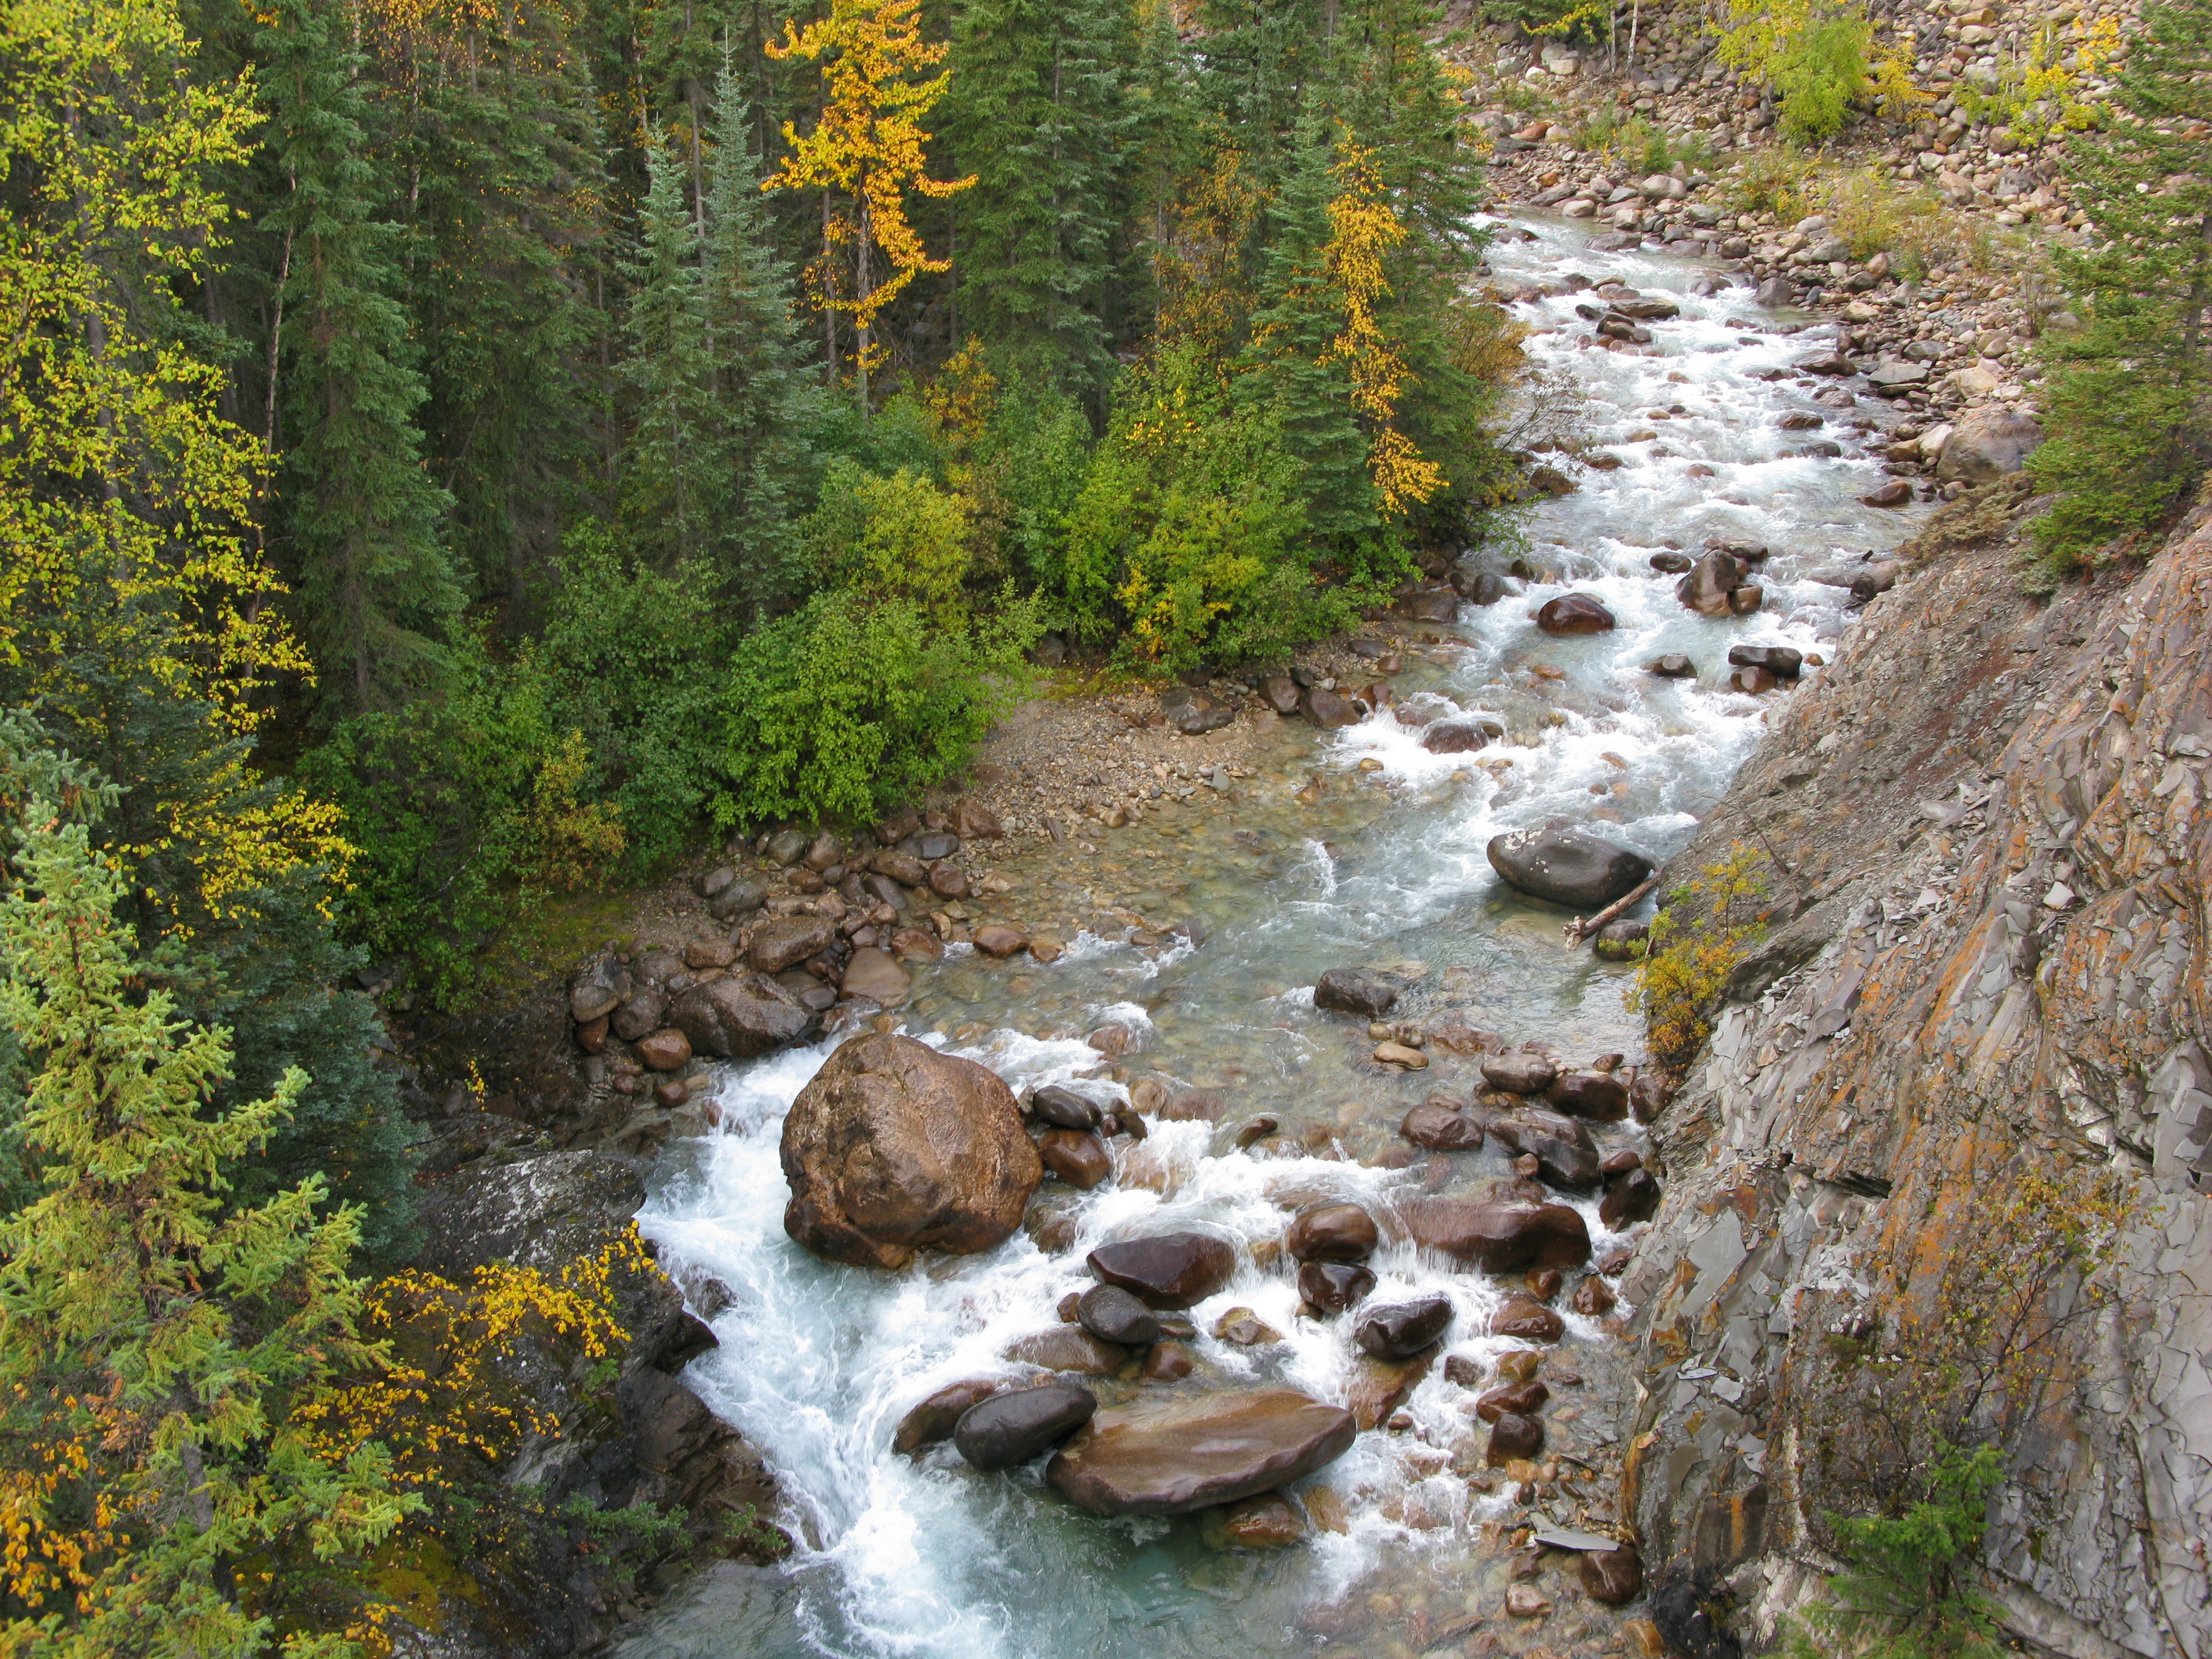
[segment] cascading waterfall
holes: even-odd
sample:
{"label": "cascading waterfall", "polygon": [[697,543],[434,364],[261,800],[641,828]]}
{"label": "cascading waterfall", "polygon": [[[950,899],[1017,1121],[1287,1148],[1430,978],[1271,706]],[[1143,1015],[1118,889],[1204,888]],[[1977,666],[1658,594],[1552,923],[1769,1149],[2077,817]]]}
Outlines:
{"label": "cascading waterfall", "polygon": [[[1088,1194],[1058,1190],[1066,1247],[1048,1252],[1023,1234],[981,1257],[927,1260],[896,1275],[819,1262],[785,1239],[779,1124],[829,1045],[728,1066],[720,1080],[720,1133],[665,1154],[642,1225],[689,1283],[720,1285],[720,1349],[695,1362],[688,1380],[769,1459],[787,1498],[794,1560],[669,1607],[630,1654],[921,1656],[931,1659],[1302,1653],[1408,1617],[1431,1637],[1498,1599],[1508,1553],[1491,1523],[1516,1510],[1510,1491],[1481,1491],[1448,1455],[1468,1436],[1468,1393],[1433,1374],[1403,1403],[1412,1427],[1364,1432],[1349,1455],[1311,1480],[1342,1499],[1341,1528],[1267,1555],[1216,1552],[1190,1520],[1103,1521],[1064,1504],[1033,1469],[981,1476],[945,1447],[911,1461],[889,1450],[900,1415],[938,1385],[1001,1370],[1011,1339],[1054,1324],[1058,1299],[1088,1283],[1083,1254],[1107,1238],[1197,1224],[1250,1244],[1233,1283],[1192,1310],[1199,1361],[1230,1382],[1263,1378],[1341,1401],[1352,1374],[1351,1321],[1300,1322],[1290,1273],[1272,1257],[1290,1208],[1324,1199],[1353,1199],[1386,1218],[1437,1172],[1368,1164],[1433,1079],[1373,1077],[1364,1027],[1313,1009],[1310,986],[1325,968],[1386,962],[1419,967],[1415,1012],[1439,998],[1470,1024],[1582,1056],[1639,1046],[1620,969],[1560,948],[1558,915],[1504,890],[1483,855],[1499,830],[1567,817],[1660,859],[1680,845],[1759,735],[1762,701],[1723,689],[1729,645],[1773,642],[1834,658],[1848,596],[1804,573],[1899,536],[1907,520],[1857,504],[1880,475],[1871,459],[1780,456],[1796,439],[1776,422],[1793,409],[1838,419],[1808,380],[1759,378],[1808,350],[1808,340],[1732,325],[1753,313],[1747,289],[1692,295],[1700,265],[1659,255],[1587,253],[1577,227],[1545,223],[1492,251],[1500,280],[1538,283],[1571,270],[1678,300],[1649,355],[1586,349],[1572,295],[1521,306],[1532,357],[1578,385],[1594,438],[1625,462],[1534,514],[1525,591],[1462,615],[1395,683],[1401,702],[1429,697],[1498,722],[1508,739],[1474,755],[1431,755],[1389,709],[1328,738],[1286,728],[1279,762],[1229,810],[1241,836],[1162,838],[1139,866],[1060,864],[1026,878],[1202,910],[1206,941],[1150,955],[1100,934],[1081,938],[1056,964],[1023,969],[952,959],[925,975],[902,1029],[986,1063],[1016,1087],[1055,1081],[1125,1101],[1081,1033],[1119,1024],[1134,1039],[1129,1064],[1231,1095],[1224,1121],[1157,1121],[1145,1142],[1116,1141],[1117,1179]],[[1771,545],[1759,614],[1717,622],[1689,612],[1649,562],[1663,547],[1697,554],[1710,538]],[[1433,1290],[1454,1301],[1451,1351],[1482,1361],[1522,1344],[1478,1334],[1502,1287],[1398,1243],[1376,1255],[1376,1298]],[[1609,1337],[1571,1312],[1553,1364],[1583,1374],[1570,1441],[1598,1451],[1614,1440]],[[1619,620],[1614,632],[1555,639],[1528,619],[1544,599],[1569,591],[1597,595]],[[1244,1306],[1286,1340],[1254,1349],[1215,1339],[1216,1318]],[[1565,1608],[1508,1644],[1601,1633],[1597,1609]],[[1246,1153],[1227,1144],[1237,1117],[1264,1110],[1281,1121],[1280,1135]],[[1665,681],[1642,665],[1668,651],[1690,656],[1700,678]],[[1577,1200],[1599,1253],[1633,1240],[1605,1231],[1594,1200]],[[1328,775],[1321,805],[1293,797],[1315,767]],[[1607,1127],[1607,1146],[1644,1146],[1633,1123]]]}

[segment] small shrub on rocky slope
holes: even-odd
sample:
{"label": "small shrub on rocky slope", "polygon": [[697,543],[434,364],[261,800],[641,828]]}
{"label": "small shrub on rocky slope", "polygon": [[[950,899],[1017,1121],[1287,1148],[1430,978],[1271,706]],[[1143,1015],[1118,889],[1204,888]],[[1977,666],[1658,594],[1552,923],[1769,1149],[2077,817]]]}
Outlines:
{"label": "small shrub on rocky slope", "polygon": [[1704,868],[1671,893],[1652,922],[1645,954],[1632,997],[1647,1021],[1647,1041],[1655,1059],[1669,1072],[1680,1073],[1711,1033],[1711,1009],[1735,967],[1765,931],[1758,902],[1765,890],[1765,855],[1738,842],[1723,859]]}

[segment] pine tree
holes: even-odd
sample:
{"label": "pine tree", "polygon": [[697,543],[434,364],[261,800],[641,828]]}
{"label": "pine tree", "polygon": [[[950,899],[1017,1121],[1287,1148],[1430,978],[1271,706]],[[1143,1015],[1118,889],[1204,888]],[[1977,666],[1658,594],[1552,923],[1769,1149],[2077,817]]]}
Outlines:
{"label": "pine tree", "polygon": [[2207,168],[2204,124],[2212,118],[2212,0],[2156,0],[2146,5],[2116,93],[2120,111],[2105,132],[2078,137],[2069,148],[2076,200],[2089,217],[2092,246],[2054,253],[2061,281],[2080,306],[2080,331],[2045,332],[2041,348],[2051,373],[2044,400],[2051,436],[2029,459],[2036,488],[2057,492],[2058,500],[2035,527],[2037,556],[2045,580],[2136,550],[2185,502],[2212,465],[2212,168]]}
{"label": "pine tree", "polygon": [[286,194],[267,223],[283,238],[278,352],[286,365],[279,446],[286,453],[281,484],[298,600],[327,697],[347,711],[394,706],[437,684],[463,596],[439,537],[451,499],[425,472],[416,416],[424,393],[406,313],[396,299],[395,227],[374,216],[374,173],[365,153],[366,100],[357,79],[362,61],[331,0],[273,0],[272,23],[261,37],[262,82],[271,115],[268,136],[284,171]]}
{"label": "pine tree", "polygon": [[754,608],[788,594],[798,582],[793,529],[794,507],[816,469],[810,441],[818,412],[818,392],[804,366],[804,353],[793,315],[793,286],[788,267],[775,251],[750,143],[755,117],[738,80],[726,64],[717,82],[699,300],[710,385],[705,419],[712,431],[709,450],[724,495],[713,544],[726,589],[732,598]]}
{"label": "pine tree", "polygon": [[1037,359],[1051,379],[1096,389],[1110,370],[1106,318],[1123,144],[1131,125],[1125,85],[1133,45],[1133,19],[1124,0],[967,0],[954,26],[951,80],[941,128],[958,169],[978,180],[960,223],[963,249],[958,283],[962,326],[992,347]]}
{"label": "pine tree", "polygon": [[635,400],[624,471],[624,505],[647,544],[668,559],[692,556],[723,526],[724,483],[708,440],[709,367],[698,223],[684,198],[684,168],[661,134],[649,137],[649,186],[641,210],[637,251],[624,270],[633,292],[625,328],[626,356],[623,373]]}
{"label": "pine tree", "polygon": [[[410,1506],[392,1492],[385,1454],[368,1448],[334,1465],[283,1418],[291,1395],[370,1358],[354,1334],[361,1290],[346,1269],[358,1232],[354,1212],[320,1214],[323,1188],[313,1180],[251,1208],[227,1202],[230,1170],[256,1149],[310,1085],[295,1069],[266,1097],[211,1117],[205,1108],[230,1067],[225,1034],[179,1021],[164,993],[141,994],[126,929],[112,915],[121,884],[48,802],[23,804],[14,886],[0,902],[0,1022],[39,1068],[27,1092],[21,1129],[45,1193],[0,1222],[0,1497],[11,1543],[0,1573],[0,1644],[77,1656],[183,1650],[252,1654],[273,1634],[253,1605],[272,1562],[292,1551],[330,1559],[386,1537]],[[309,1650],[344,1652],[327,1638]]]}

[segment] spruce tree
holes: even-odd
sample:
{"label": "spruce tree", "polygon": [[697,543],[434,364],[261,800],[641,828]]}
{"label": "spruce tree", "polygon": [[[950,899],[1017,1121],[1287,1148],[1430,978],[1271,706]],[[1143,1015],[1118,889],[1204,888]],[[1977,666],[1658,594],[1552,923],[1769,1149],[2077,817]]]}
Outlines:
{"label": "spruce tree", "polygon": [[726,65],[717,81],[699,300],[709,385],[702,420],[710,433],[707,449],[723,495],[710,544],[727,595],[754,608],[790,594],[799,580],[793,529],[793,510],[816,470],[810,439],[818,416],[819,392],[806,366],[794,313],[791,270],[777,252],[750,143],[755,118],[739,82]]}
{"label": "spruce tree", "polygon": [[252,1207],[228,1201],[230,1171],[258,1147],[311,1084],[295,1069],[266,1097],[211,1115],[207,1105],[230,1069],[226,1034],[179,1020],[166,994],[142,992],[127,929],[113,915],[121,883],[49,802],[23,802],[12,888],[0,902],[0,1023],[37,1067],[23,1107],[22,1135],[45,1188],[34,1202],[0,1220],[0,1487],[7,1495],[11,1546],[0,1571],[0,1640],[12,1650],[82,1654],[258,1651],[275,1634],[253,1606],[264,1573],[293,1552],[328,1559],[375,1544],[405,1513],[379,1449],[331,1458],[284,1415],[293,1395],[370,1359],[355,1334],[361,1289],[347,1271],[358,1227],[355,1212],[323,1213],[321,1185],[313,1180]]}
{"label": "spruce tree", "polygon": [[624,501],[629,516],[647,548],[668,560],[693,556],[723,526],[724,483],[709,445],[708,398],[710,377],[698,224],[685,199],[684,166],[660,133],[649,136],[649,187],[641,205],[636,252],[624,267],[633,294],[624,330],[628,354],[622,372],[633,396],[632,430],[625,457]]}
{"label": "spruce tree", "polygon": [[1130,122],[1126,82],[1134,41],[1134,21],[1127,0],[966,0],[955,24],[951,85],[942,125],[958,172],[975,177],[978,187],[960,205],[962,253],[957,274],[961,325],[1000,352],[1037,359],[1047,375],[1071,386],[1097,388],[1110,369],[1106,320],[1120,172]]}
{"label": "spruce tree", "polygon": [[2212,0],[2155,0],[2146,5],[2117,90],[2118,110],[2104,132],[2080,136],[2069,144],[2069,165],[2077,201],[2090,220],[2090,246],[2055,252],[2060,280],[2078,305],[2079,331],[2045,332],[2041,349],[2050,372],[2043,401],[2051,437],[2029,459],[2034,485],[2058,498],[2034,530],[2038,560],[2044,580],[2136,550],[2172,515],[2212,466],[2212,168],[2207,168],[2204,124],[2212,118]]}
{"label": "spruce tree", "polygon": [[286,194],[266,223],[282,237],[283,270],[278,350],[286,367],[278,445],[286,456],[280,483],[295,592],[326,697],[345,712],[393,707],[438,684],[463,596],[439,537],[450,498],[425,472],[416,416],[424,394],[406,312],[397,300],[396,227],[375,216],[376,178],[366,152],[366,102],[345,18],[331,0],[272,0],[271,23],[260,38],[270,139],[283,171]]}

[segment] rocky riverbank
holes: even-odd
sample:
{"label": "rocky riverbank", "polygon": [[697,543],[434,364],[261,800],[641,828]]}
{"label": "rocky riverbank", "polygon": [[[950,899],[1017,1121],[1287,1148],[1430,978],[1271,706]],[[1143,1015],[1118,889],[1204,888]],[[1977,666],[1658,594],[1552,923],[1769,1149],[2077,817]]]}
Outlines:
{"label": "rocky riverbank", "polygon": [[1730,979],[1715,1030],[1658,1127],[1667,1199],[1626,1283],[1645,1390],[1621,1499],[1654,1565],[1734,1592],[1749,1636],[1770,1639],[1830,1564],[1827,1515],[1866,1511],[1931,1437],[2002,1439],[2009,1461],[1984,1555],[2010,1628],[2039,1650],[2094,1659],[2197,1651],[2212,1632],[2201,1529],[2212,1427],[2203,1184],[2211,1127],[2212,932],[2212,531],[2185,526],[2139,575],[2116,571],[2039,603],[2019,591],[2017,537],[1986,501],[1923,537],[1911,583],[1867,607],[1838,669],[1778,710],[1764,746],[1666,876],[1670,882],[1748,848],[1765,870],[1767,930]]}

